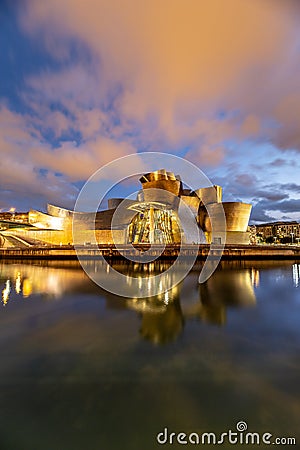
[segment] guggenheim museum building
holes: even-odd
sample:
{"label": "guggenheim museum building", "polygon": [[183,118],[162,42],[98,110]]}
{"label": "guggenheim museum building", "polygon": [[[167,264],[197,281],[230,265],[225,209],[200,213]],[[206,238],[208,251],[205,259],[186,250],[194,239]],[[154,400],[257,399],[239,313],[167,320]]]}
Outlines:
{"label": "guggenheim museum building", "polygon": [[[108,198],[108,208],[95,213],[83,212],[77,212],[48,204],[46,213],[35,210],[30,211],[28,216],[29,228],[13,232],[39,243],[62,245],[83,244],[88,245],[91,241],[91,232],[95,236],[97,243],[102,244],[160,244],[201,243],[230,244],[249,244],[248,224],[252,205],[240,202],[222,202],[222,190],[220,186],[203,187],[193,191],[185,188],[179,175],[162,169],[154,172],[144,174],[139,180],[141,185],[135,199]],[[183,222],[194,221],[199,231],[200,239],[188,231]],[[79,231],[74,235],[73,228],[74,220]],[[220,214],[224,217],[223,222],[219,220]],[[224,235],[224,222],[226,230]]]}

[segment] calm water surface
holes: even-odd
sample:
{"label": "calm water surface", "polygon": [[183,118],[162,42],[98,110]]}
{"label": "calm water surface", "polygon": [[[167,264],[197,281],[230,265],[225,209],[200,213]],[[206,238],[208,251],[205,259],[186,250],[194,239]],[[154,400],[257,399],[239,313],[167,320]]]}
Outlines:
{"label": "calm water surface", "polygon": [[[182,284],[160,298],[144,299],[127,299],[108,294],[92,283],[75,262],[22,263],[0,263],[0,288],[2,292],[2,303],[0,309],[0,338],[1,352],[0,375],[0,450],[85,450],[185,448],[178,444],[158,446],[155,436],[166,427],[171,432],[201,433],[207,431],[218,433],[234,430],[237,421],[247,421],[249,431],[296,437],[299,445],[300,389],[300,266],[291,262],[256,262],[223,263],[205,285],[197,285],[198,271],[192,271]],[[119,265],[118,269],[126,273],[134,270],[136,276],[147,276],[147,271],[139,274],[140,268]]]}

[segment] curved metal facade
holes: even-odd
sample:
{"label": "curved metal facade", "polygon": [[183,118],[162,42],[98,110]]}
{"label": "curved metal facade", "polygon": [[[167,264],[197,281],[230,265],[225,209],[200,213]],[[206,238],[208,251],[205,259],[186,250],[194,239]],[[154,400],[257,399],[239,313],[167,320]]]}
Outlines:
{"label": "curved metal facade", "polygon": [[62,231],[66,228],[66,224],[64,218],[60,217],[57,217],[34,210],[30,210],[28,216],[28,221],[29,223],[37,228]]}
{"label": "curved metal facade", "polygon": [[[138,192],[137,200],[114,198],[108,199],[108,209],[94,213],[76,212],[49,204],[47,208],[48,214],[37,211],[29,211],[29,223],[37,228],[45,230],[54,230],[66,233],[68,242],[72,240],[72,225],[74,219],[80,223],[83,234],[91,230],[103,231],[101,239],[107,239],[110,243],[111,229],[123,231],[120,235],[124,236],[124,243],[131,241],[136,243],[136,236],[142,236],[141,240],[153,242],[160,241],[161,237],[167,244],[181,241],[188,243],[190,238],[181,229],[177,218],[181,200],[189,207],[197,221],[199,226],[206,235],[207,242],[211,241],[212,229],[211,220],[214,225],[214,230],[222,232],[221,219],[224,210],[226,221],[227,243],[249,243],[247,228],[250,216],[252,205],[239,202],[222,202],[222,189],[219,185],[198,189],[194,192],[183,188],[180,176],[162,169],[155,172],[147,173],[141,177],[142,190]],[[149,237],[147,233],[147,226],[149,226]]]}
{"label": "curved metal facade", "polygon": [[218,225],[222,221],[218,218],[223,216],[221,216],[222,209],[224,210],[226,221],[226,232],[246,232],[249,221],[252,206],[253,205],[239,202],[224,202],[222,203],[214,203],[210,204],[205,208],[204,206],[200,207],[199,214],[199,224],[202,229],[207,232],[212,232],[211,220],[213,221],[215,229],[218,230]]}

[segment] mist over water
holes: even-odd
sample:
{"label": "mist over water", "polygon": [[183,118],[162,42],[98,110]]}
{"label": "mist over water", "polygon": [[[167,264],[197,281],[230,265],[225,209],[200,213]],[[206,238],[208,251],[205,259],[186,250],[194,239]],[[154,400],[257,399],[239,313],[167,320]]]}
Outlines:
{"label": "mist over water", "polygon": [[[292,262],[224,262],[206,283],[198,285],[200,262],[182,283],[158,297],[140,299],[117,297],[99,288],[84,273],[77,262],[40,262],[33,263],[0,263],[0,288],[2,295],[0,314],[0,337],[1,353],[0,376],[0,450],[68,449],[152,449],[158,447],[156,436],[164,427],[177,432],[225,432],[241,420],[247,421],[249,431],[269,432],[276,436],[293,436],[300,439],[298,421],[300,414],[299,391],[300,367],[300,303],[299,286],[300,265]],[[146,265],[116,263],[114,268],[124,274],[139,277],[148,277],[167,268],[166,263],[159,262]],[[101,270],[97,263],[91,261],[95,271]],[[169,448],[183,448],[178,443]]]}

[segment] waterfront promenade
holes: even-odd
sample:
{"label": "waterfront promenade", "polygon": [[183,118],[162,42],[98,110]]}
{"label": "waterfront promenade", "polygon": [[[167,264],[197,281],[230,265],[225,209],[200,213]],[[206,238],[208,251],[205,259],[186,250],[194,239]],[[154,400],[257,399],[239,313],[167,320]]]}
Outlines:
{"label": "waterfront promenade", "polygon": [[[140,244],[133,247],[130,245],[125,245],[119,246],[120,252],[115,246],[111,245],[99,246],[83,246],[77,247],[77,252],[73,246],[36,246],[0,248],[0,259],[14,259],[18,260],[29,259],[43,259],[64,260],[77,259],[77,254],[82,258],[93,259],[101,255],[106,258],[116,259],[125,259],[128,257],[136,257],[143,254],[146,250],[148,255],[162,259],[175,259],[180,254],[187,257],[194,255],[195,247],[199,247],[197,259],[202,260],[206,259],[210,250],[212,255],[218,256],[220,251],[220,247],[203,244],[198,246],[192,245],[177,246],[173,245],[167,245],[163,251],[161,246],[152,246],[145,244]],[[222,260],[244,260],[275,259],[300,259],[300,246],[296,245],[289,245],[285,246],[281,245],[226,245],[223,251]]]}

